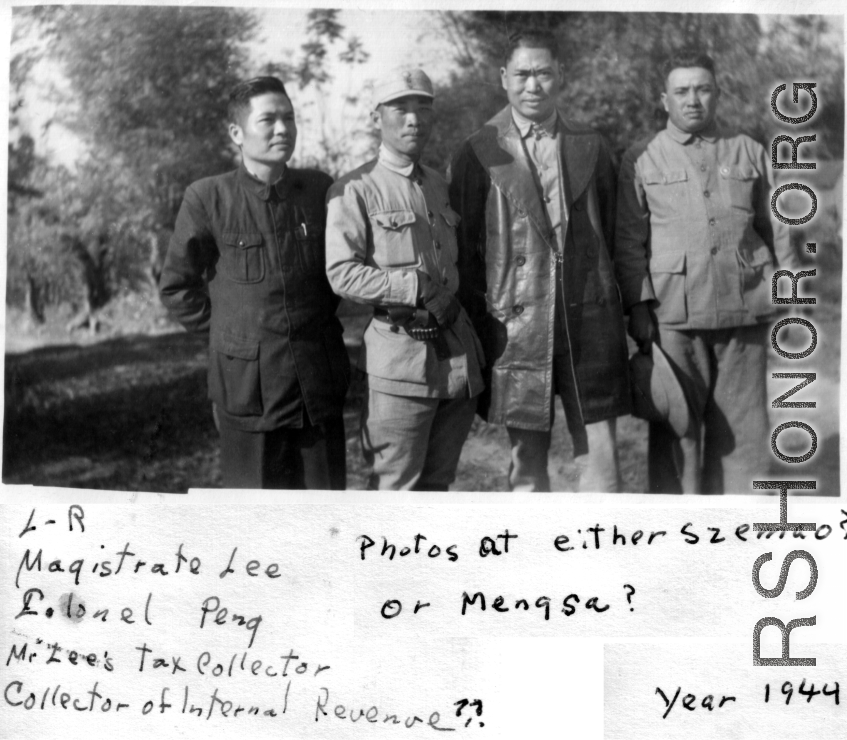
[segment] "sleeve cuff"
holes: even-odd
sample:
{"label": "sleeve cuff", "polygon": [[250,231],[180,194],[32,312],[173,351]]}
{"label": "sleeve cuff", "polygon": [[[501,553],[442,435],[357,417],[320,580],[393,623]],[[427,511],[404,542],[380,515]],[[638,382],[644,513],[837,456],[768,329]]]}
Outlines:
{"label": "sleeve cuff", "polygon": [[625,288],[621,285],[621,289],[624,300],[624,310],[628,313],[633,306],[641,302],[657,300],[656,298],[649,275],[645,275],[640,282],[636,282],[631,284]]}
{"label": "sleeve cuff", "polygon": [[418,286],[418,277],[415,270],[408,271],[402,270],[389,272],[389,284],[388,299],[387,303],[411,306],[415,306],[417,302]]}

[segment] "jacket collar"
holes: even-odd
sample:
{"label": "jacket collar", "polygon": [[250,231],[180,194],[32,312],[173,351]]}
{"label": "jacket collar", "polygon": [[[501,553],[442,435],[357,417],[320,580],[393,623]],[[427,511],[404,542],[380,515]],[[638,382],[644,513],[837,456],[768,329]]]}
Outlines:
{"label": "jacket collar", "polygon": [[411,177],[416,174],[419,177],[423,177],[423,169],[418,162],[409,162],[399,157],[384,144],[380,144],[377,158],[382,166],[389,170],[405,177]]}
{"label": "jacket collar", "polygon": [[668,119],[666,129],[669,136],[675,141],[681,144],[685,145],[698,138],[700,138],[710,143],[714,143],[718,139],[719,131],[717,125],[713,120],[706,129],[693,133],[682,131]]}
{"label": "jacket collar", "polygon": [[271,188],[275,189],[277,195],[282,199],[287,191],[291,181],[290,168],[286,166],[281,177],[272,185],[260,180],[252,175],[245,167],[243,163],[239,166],[238,173],[238,180],[244,189],[263,200],[267,201],[270,198]]}
{"label": "jacket collar", "polygon": [[[512,114],[515,124],[518,129],[521,138],[526,139],[532,132],[534,122],[524,116],[514,108],[512,108]],[[540,123],[539,125],[544,128],[549,136],[555,137],[557,126],[558,114],[555,109],[548,118]]]}
{"label": "jacket collar", "polygon": [[[471,139],[471,144],[480,162],[487,171],[496,187],[525,212],[537,230],[551,247],[555,247],[555,236],[549,228],[547,218],[518,127],[513,118],[511,106],[506,106],[483,126]],[[565,194],[565,208],[561,217],[566,220],[569,215],[571,204],[585,190],[594,172],[599,149],[599,139],[593,131],[573,129],[562,116],[557,113],[558,136]]]}

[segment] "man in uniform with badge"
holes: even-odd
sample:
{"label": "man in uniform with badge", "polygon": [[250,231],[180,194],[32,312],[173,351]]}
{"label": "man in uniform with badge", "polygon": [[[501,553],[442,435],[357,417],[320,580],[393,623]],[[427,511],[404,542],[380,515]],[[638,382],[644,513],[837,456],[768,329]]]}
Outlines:
{"label": "man in uniform with badge", "polygon": [[720,94],[713,60],[703,52],[691,49],[678,51],[664,64],[662,102],[669,118],[665,129],[630,148],[624,156],[619,183],[616,254],[618,280],[630,321],[630,333],[644,353],[657,356],[651,345],[657,342],[674,371],[690,409],[685,429],[654,421],[650,426],[648,464],[650,492],[752,493],[752,480],[766,471],[769,434],[766,391],[766,355],[769,320],[774,311],[771,296],[771,277],[776,269],[796,270],[799,261],[790,246],[787,229],[770,216],[771,163],[765,148],[748,136],[723,132],[714,121]]}
{"label": "man in uniform with badge", "polygon": [[455,475],[461,449],[473,421],[477,395],[482,391],[481,352],[469,319],[455,296],[458,286],[456,230],[458,216],[450,207],[446,183],[438,173],[419,162],[433,127],[433,86],[424,71],[418,70],[392,72],[376,86],[372,119],[382,138],[377,158],[339,179],[328,191],[326,260],[329,282],[339,296],[375,307],[373,318],[365,331],[359,366],[368,376],[368,393],[362,418],[362,444],[366,461],[372,468],[369,487],[382,490],[447,490]]}

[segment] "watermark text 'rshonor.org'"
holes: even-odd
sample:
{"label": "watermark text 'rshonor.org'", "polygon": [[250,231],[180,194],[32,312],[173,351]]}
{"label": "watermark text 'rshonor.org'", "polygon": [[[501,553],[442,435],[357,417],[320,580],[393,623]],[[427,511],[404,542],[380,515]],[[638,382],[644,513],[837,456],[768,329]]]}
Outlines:
{"label": "watermark text 'rshonor.org'", "polygon": [[[759,666],[815,666],[816,658],[790,658],[789,642],[791,632],[795,627],[816,625],[816,616],[790,620],[787,625],[777,617],[764,617],[755,624],[753,632],[753,663]],[[803,317],[788,317],[776,322],[771,333],[771,345],[779,357],[803,363],[817,348],[818,336],[814,323]],[[791,464],[799,464],[811,459],[817,451],[817,435],[810,424],[796,419],[776,425],[771,437],[771,449],[778,459]],[[771,209],[774,216],[784,224],[798,226],[810,222],[817,210],[817,197],[813,189],[806,184],[791,182],[777,188],[772,194]],[[814,557],[807,550],[793,550],[784,557],[777,585],[769,590],[760,581],[760,568],[772,559],[772,552],[764,553],[757,558],[751,571],[754,588],[763,598],[775,598],[781,595],[785,587],[790,567],[794,560],[801,559],[808,563],[810,570],[809,584],[795,595],[799,601],[810,596],[817,586],[818,570]],[[761,531],[815,531],[815,523],[788,523],[788,490],[815,490],[816,480],[758,480],[753,482],[754,489],[779,491],[780,519],[779,523],[754,523],[754,529]],[[798,297],[798,283],[803,278],[816,276],[816,269],[793,272],[781,268],[772,275],[772,302],[776,305],[814,305],[817,298],[808,296]],[[816,142],[816,134],[793,138],[786,134],[779,134],[772,141],[772,167],[776,170],[815,170],[816,162],[797,162],[798,149],[801,144]],[[799,92],[804,90],[810,99],[810,106],[804,114],[790,117],[779,110],[778,99],[788,86],[782,83],[774,89],[771,99],[772,112],[780,122],[794,126],[807,122],[816,114],[818,103],[814,82],[795,82],[792,86],[792,102],[797,105]],[[816,409],[816,401],[785,401],[794,394],[816,380],[816,372],[773,373],[772,378],[794,378],[803,381],[771,402],[774,409]],[[807,214],[799,218],[786,217],[779,209],[779,196],[790,190],[802,191],[812,200]],[[810,436],[810,447],[804,454],[788,456],[778,446],[780,432],[791,428],[803,430]],[[785,350],[779,343],[779,330],[793,324],[806,328],[810,341],[806,348],[795,352]],[[761,658],[761,632],[767,626],[777,626],[781,633],[781,658]],[[779,280],[788,277],[791,282],[791,297],[778,297]],[[791,162],[779,162],[778,152],[780,144],[789,144],[791,148]],[[807,254],[816,255],[816,242],[806,243]]]}

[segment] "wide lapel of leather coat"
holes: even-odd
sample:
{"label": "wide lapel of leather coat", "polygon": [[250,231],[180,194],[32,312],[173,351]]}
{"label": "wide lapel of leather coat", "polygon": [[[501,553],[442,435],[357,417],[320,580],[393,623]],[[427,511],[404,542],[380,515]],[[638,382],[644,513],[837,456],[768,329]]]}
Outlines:
{"label": "wide lapel of leather coat", "polygon": [[552,235],[528,158],[518,130],[512,119],[511,107],[507,106],[491,119],[483,128],[478,136],[472,139],[472,145],[480,162],[488,172],[492,182],[521,212],[525,213],[538,232],[547,243],[552,246]]}
{"label": "wide lapel of leather coat", "polygon": [[565,212],[569,214],[573,203],[582,195],[590,181],[595,169],[599,152],[599,137],[590,131],[580,131],[569,127],[565,119],[560,114],[559,121],[560,133],[560,154],[566,187],[565,191]]}

